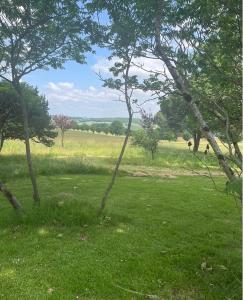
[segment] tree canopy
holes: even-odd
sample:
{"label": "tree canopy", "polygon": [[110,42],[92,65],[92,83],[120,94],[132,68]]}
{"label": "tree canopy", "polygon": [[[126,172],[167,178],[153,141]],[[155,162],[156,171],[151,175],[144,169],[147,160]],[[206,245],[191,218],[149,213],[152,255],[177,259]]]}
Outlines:
{"label": "tree canopy", "polygon": [[[54,130],[49,113],[48,103],[45,97],[40,95],[37,89],[25,83],[21,83],[21,87],[23,96],[27,105],[27,109],[29,125],[29,130],[30,138],[36,142],[41,143],[47,146],[51,146],[53,144],[53,140],[56,136],[56,132]],[[3,145],[4,140],[11,139],[15,139],[24,140],[24,131],[22,117],[22,111],[17,96],[16,92],[13,88],[11,84],[5,81],[6,82],[0,82],[0,133],[1,145]]]}

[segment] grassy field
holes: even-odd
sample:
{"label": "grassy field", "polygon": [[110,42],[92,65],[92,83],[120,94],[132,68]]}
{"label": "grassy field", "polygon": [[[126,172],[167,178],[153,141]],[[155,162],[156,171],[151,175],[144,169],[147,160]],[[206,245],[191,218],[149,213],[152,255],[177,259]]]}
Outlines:
{"label": "grassy field", "polygon": [[[201,300],[226,299],[236,300],[241,299],[241,232],[240,209],[234,199],[224,193],[225,181],[224,176],[216,176],[215,180],[219,191],[215,190],[211,181],[207,178],[197,175],[206,173],[205,162],[215,174],[220,175],[216,162],[211,154],[206,157],[200,152],[200,161],[189,152],[184,141],[174,142],[161,142],[157,157],[153,162],[149,155],[140,149],[129,146],[124,159],[122,171],[109,198],[104,217],[97,219],[96,212],[103,192],[110,178],[110,173],[122,141],[121,137],[104,136],[69,131],[67,135],[64,149],[61,148],[58,138],[55,147],[49,148],[36,144],[32,146],[42,201],[40,208],[33,207],[31,197],[32,192],[24,158],[24,148],[21,142],[7,142],[0,157],[0,175],[20,200],[24,207],[24,214],[16,215],[0,194],[0,299],[12,300],[53,299],[59,300],[83,299],[87,300],[122,299]],[[197,176],[193,173],[190,169],[196,169]],[[201,150],[205,149],[204,141]]]}
{"label": "grassy field", "polygon": [[[109,173],[113,167],[120,150],[124,137],[110,136],[99,134],[86,133],[78,131],[70,131],[66,133],[65,146],[63,149],[60,145],[60,139],[57,138],[55,146],[50,148],[44,146],[40,144],[32,143],[32,150],[37,174],[42,175],[68,174],[99,173]],[[182,174],[182,175],[195,174],[192,170],[207,173],[206,164],[214,172],[218,173],[218,164],[212,154],[205,156],[203,152],[206,146],[206,141],[202,141],[200,148],[201,152],[198,154],[200,160],[193,156],[189,150],[185,141],[182,139],[176,142],[160,141],[159,150],[154,160],[152,160],[150,154],[137,147],[128,146],[121,168],[122,171],[130,174],[141,172],[155,176],[159,175]],[[25,176],[29,176],[25,163],[23,163],[25,152],[24,144],[19,142],[11,141],[7,141],[4,147],[0,159],[1,165],[0,178],[5,179]]]}

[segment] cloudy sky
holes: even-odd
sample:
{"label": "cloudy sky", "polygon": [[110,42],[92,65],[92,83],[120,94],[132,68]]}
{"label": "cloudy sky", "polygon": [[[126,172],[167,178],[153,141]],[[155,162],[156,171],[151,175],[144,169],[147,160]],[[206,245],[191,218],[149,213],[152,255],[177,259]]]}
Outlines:
{"label": "cloudy sky", "polygon": [[[113,65],[114,61],[110,61],[105,58],[109,55],[107,50],[98,48],[95,54],[87,54],[87,63],[83,65],[72,62],[65,63],[64,69],[58,70],[40,70],[26,76],[24,80],[33,85],[38,87],[41,93],[45,95],[48,100],[51,114],[63,114],[71,116],[90,117],[122,117],[127,116],[126,107],[124,103],[117,101],[121,95],[117,91],[102,87],[102,83],[96,74],[101,73],[103,77],[109,77],[109,68]],[[138,59],[134,62],[138,65],[143,64],[144,68],[153,70],[154,71],[161,68],[157,61],[152,59]],[[140,80],[148,76],[147,72],[136,67],[132,67],[131,71],[131,75],[137,75]],[[153,113],[157,112],[159,108],[155,100],[145,104],[144,108]],[[135,95],[138,100],[142,102],[151,96],[138,90]]]}

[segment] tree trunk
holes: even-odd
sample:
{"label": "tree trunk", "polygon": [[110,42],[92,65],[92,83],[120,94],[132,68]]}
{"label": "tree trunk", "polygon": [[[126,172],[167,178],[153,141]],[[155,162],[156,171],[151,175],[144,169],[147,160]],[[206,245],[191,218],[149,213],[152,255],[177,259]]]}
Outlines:
{"label": "tree trunk", "polygon": [[5,140],[3,135],[1,133],[0,136],[0,153],[2,151],[3,145]]}
{"label": "tree trunk", "polygon": [[2,182],[0,180],[0,190],[3,194],[8,200],[14,209],[18,211],[22,208],[20,204],[16,198],[12,194]]}
{"label": "tree trunk", "polygon": [[33,191],[33,198],[36,204],[40,204],[40,200],[36,178],[33,167],[31,153],[30,149],[29,134],[28,117],[27,106],[22,94],[21,88],[19,82],[15,82],[17,83],[13,83],[13,85],[18,95],[21,107],[23,116],[24,134],[25,141],[26,155],[27,162],[29,171],[29,174],[31,179]]}
{"label": "tree trunk", "polygon": [[152,149],[151,154],[152,160],[154,160],[154,151]]}
{"label": "tree trunk", "polygon": [[214,135],[207,124],[202,115],[198,106],[191,96],[190,89],[187,87],[185,79],[182,76],[177,70],[175,66],[171,62],[169,58],[164,51],[160,39],[160,35],[162,8],[163,1],[157,0],[158,8],[156,17],[155,28],[156,32],[155,36],[156,48],[156,53],[166,65],[178,89],[182,94],[185,101],[187,103],[191,110],[200,127],[202,134],[206,137],[214,152],[218,160],[219,164],[230,181],[232,181],[236,178],[229,164],[223,154],[216,140]]}
{"label": "tree trunk", "polygon": [[193,152],[196,153],[198,152],[200,144],[201,136],[201,131],[195,131],[193,134],[193,138],[194,142],[193,147]]}
{"label": "tree trunk", "polygon": [[233,143],[235,151],[236,156],[237,156],[241,163],[242,163],[242,154],[239,146],[237,142],[235,141],[233,141]]}
{"label": "tree trunk", "polygon": [[64,147],[64,130],[61,130],[61,147]]}
{"label": "tree trunk", "polygon": [[118,171],[125,151],[130,133],[131,129],[132,119],[132,114],[129,114],[129,118],[126,135],[123,143],[122,148],[117,161],[115,167],[110,183],[109,183],[102,199],[100,208],[98,212],[98,217],[102,213],[105,207],[108,196],[115,182]]}
{"label": "tree trunk", "polygon": [[241,164],[242,164],[242,154],[241,150],[239,146],[236,138],[234,138],[233,134],[230,130],[229,135],[229,136],[231,140],[234,147],[235,152],[235,156],[237,157]]}

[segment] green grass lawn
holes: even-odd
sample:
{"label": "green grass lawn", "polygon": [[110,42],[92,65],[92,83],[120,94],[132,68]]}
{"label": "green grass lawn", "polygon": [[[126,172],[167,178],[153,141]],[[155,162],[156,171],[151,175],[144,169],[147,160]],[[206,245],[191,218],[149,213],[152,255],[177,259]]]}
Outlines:
{"label": "green grass lawn", "polygon": [[[0,175],[18,198],[24,207],[24,214],[16,215],[4,198],[0,194],[0,299],[12,300],[53,299],[60,300],[83,299],[87,300],[124,299],[152,299],[150,295],[162,300],[188,300],[241,299],[241,232],[240,209],[234,199],[222,192],[216,191],[208,178],[197,176],[178,176],[166,178],[155,172],[155,176],[139,177],[127,176],[128,170],[162,170],[172,165],[172,169],[182,169],[184,163],[186,167],[194,167],[193,159],[183,143],[162,143],[155,161],[140,149],[130,147],[126,154],[123,169],[108,200],[108,204],[103,218],[97,219],[96,214],[102,194],[110,178],[109,173],[119,149],[122,138],[80,134],[71,132],[67,136],[65,149],[61,149],[58,144],[50,149],[35,144],[33,148],[35,165],[37,169],[41,198],[41,208],[33,207],[30,182],[28,177],[23,154],[23,144],[16,142],[7,142],[0,158]],[[219,190],[225,190],[225,178],[219,175],[215,180]],[[209,160],[212,170],[218,167],[212,156]],[[201,171],[203,166],[197,165],[197,170]]]}

